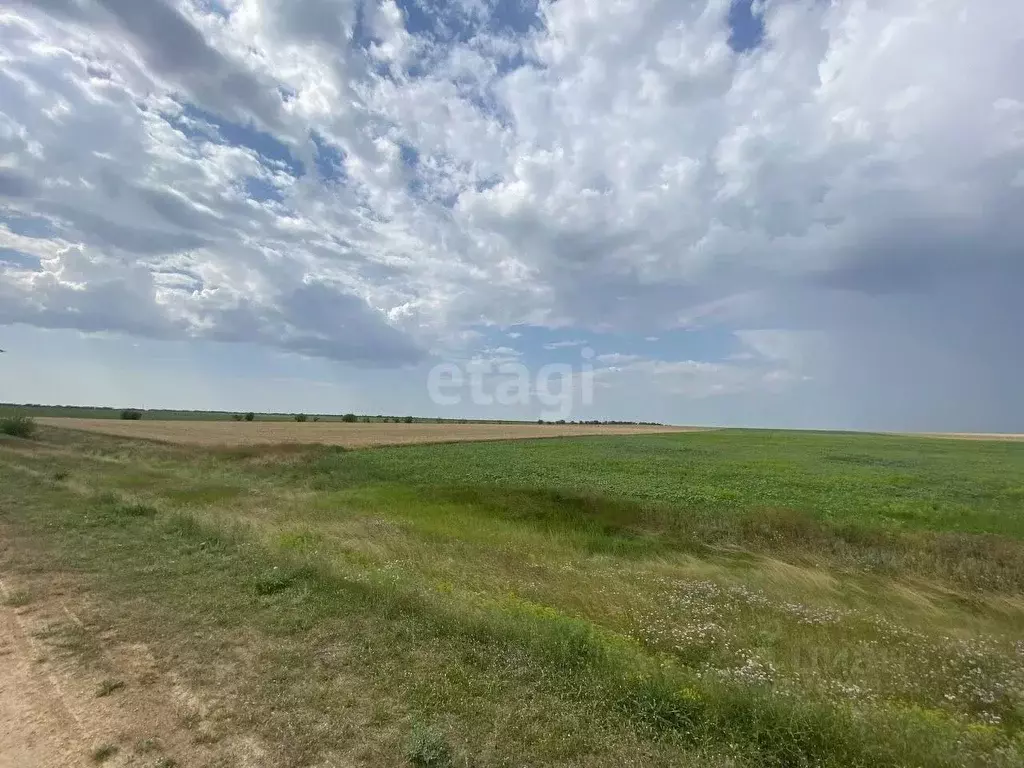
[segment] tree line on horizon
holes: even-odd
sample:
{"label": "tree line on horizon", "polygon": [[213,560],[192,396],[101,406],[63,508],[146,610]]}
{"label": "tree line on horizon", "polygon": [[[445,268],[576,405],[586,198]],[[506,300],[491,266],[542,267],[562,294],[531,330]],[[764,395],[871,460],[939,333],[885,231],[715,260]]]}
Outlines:
{"label": "tree line on horizon", "polygon": [[543,420],[476,419],[385,415],[363,415],[350,412],[342,414],[318,414],[271,412],[260,413],[252,411],[241,413],[226,411],[123,408],[105,406],[91,406],[0,403],[0,409],[22,410],[29,409],[38,411],[37,415],[56,415],[77,416],[85,418],[98,413],[116,415],[123,420],[141,420],[146,417],[205,415],[226,417],[234,421],[250,422],[269,418],[276,421],[290,419],[300,423],[326,421],[339,421],[345,423],[447,423],[460,424],[479,423],[502,424],[642,426],[666,426],[661,422],[626,420]]}

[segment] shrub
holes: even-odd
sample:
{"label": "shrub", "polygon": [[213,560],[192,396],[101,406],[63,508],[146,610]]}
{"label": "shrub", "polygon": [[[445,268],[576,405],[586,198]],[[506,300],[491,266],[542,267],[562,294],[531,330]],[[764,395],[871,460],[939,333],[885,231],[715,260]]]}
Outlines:
{"label": "shrub", "polygon": [[407,416],[403,419],[404,423],[410,424],[413,423],[413,417],[411,416]]}
{"label": "shrub", "polygon": [[232,419],[235,421],[242,421],[243,417],[241,414],[232,414]]}
{"label": "shrub", "polygon": [[294,420],[297,422],[305,422],[308,420],[308,416],[303,413],[294,415]]}
{"label": "shrub", "polygon": [[135,409],[126,409],[121,412],[120,418],[123,420],[141,420],[143,416],[142,411]]}
{"label": "shrub", "polygon": [[342,416],[341,421],[348,423],[353,423],[358,421],[356,415],[352,413],[347,413]]}
{"label": "shrub", "polygon": [[10,436],[29,439],[36,433],[36,423],[31,417],[24,415],[17,415],[15,416],[6,418],[0,421],[0,432]]}
{"label": "shrub", "polygon": [[247,412],[244,417],[244,421],[250,422],[254,421],[255,416],[254,412]]}

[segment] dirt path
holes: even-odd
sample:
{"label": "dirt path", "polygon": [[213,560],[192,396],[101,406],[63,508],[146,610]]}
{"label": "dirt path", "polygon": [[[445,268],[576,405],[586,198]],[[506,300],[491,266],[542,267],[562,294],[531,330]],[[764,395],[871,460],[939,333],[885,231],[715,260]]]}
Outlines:
{"label": "dirt path", "polygon": [[86,740],[72,713],[66,707],[58,689],[40,658],[40,652],[25,633],[15,608],[4,605],[0,610],[0,768],[61,768],[85,763],[83,745]]}
{"label": "dirt path", "polygon": [[0,527],[0,768],[69,768],[102,765],[106,768],[166,768],[186,766],[229,768],[263,768],[271,763],[255,738],[233,732],[225,727],[223,709],[183,683],[174,672],[159,664],[146,644],[120,642],[115,630],[91,623],[88,596],[60,574],[46,573],[30,581],[4,567],[5,541]]}

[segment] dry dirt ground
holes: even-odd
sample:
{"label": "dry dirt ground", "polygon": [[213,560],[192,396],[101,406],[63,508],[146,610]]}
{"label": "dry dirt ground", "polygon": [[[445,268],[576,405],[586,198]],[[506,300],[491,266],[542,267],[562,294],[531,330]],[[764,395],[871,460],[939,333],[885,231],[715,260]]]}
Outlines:
{"label": "dry dirt ground", "polygon": [[262,422],[206,421],[127,421],[108,419],[89,419],[46,417],[37,420],[41,423],[57,427],[93,431],[117,436],[148,439],[181,444],[216,446],[236,446],[268,444],[326,444],[350,447],[403,444],[538,438],[567,436],[648,434],[700,430],[688,427],[659,427],[616,425],[446,424],[420,424],[313,422]]}
{"label": "dry dirt ground", "polygon": [[0,768],[69,768],[76,766],[163,768],[194,766],[205,768],[261,768],[269,765],[263,749],[252,738],[218,734],[218,708],[185,686],[172,669],[160,665],[145,644],[127,643],[96,619],[87,594],[71,580],[53,571],[28,581],[23,573],[13,574],[5,562],[12,545],[0,526]]}

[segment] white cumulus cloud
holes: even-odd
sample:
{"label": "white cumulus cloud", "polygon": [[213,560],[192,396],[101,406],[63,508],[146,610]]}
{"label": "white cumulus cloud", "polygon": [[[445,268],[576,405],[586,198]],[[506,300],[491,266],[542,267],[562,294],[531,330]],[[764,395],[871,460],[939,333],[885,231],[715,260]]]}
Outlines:
{"label": "white cumulus cloud", "polygon": [[860,426],[927,427],[953,415],[969,428],[1024,427],[1020,382],[1024,227],[1024,6],[1017,2],[942,0],[765,0],[753,6],[764,26],[761,44],[743,53],[730,48],[729,0],[541,0],[537,3],[334,0],[13,0],[0,13],[0,246],[34,257],[0,261],[0,322],[177,339],[249,342],[364,365],[399,365],[461,350],[476,328],[524,326],[665,340],[677,328],[721,328],[738,346],[708,360],[621,360],[620,368],[670,383],[680,397],[813,387],[821,409]]}

